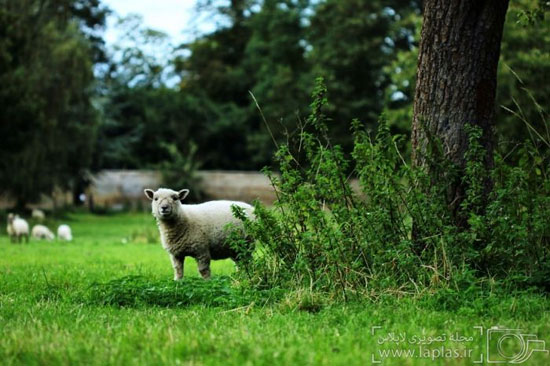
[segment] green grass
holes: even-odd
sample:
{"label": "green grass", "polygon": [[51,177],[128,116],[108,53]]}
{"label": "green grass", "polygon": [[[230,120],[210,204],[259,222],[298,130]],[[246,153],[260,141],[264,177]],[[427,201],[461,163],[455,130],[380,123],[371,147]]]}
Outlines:
{"label": "green grass", "polygon": [[[462,301],[449,301],[443,294],[417,299],[388,296],[346,304],[335,304],[316,293],[287,293],[283,290],[259,292],[241,290],[231,278],[234,268],[232,261],[218,261],[213,264],[213,281],[199,280],[194,260],[188,258],[185,265],[185,280],[179,284],[172,281],[172,269],[167,255],[156,241],[156,227],[151,215],[129,214],[106,216],[75,214],[68,218],[75,238],[72,243],[32,241],[22,245],[10,244],[4,233],[0,238],[0,365],[319,365],[370,365],[374,354],[375,360],[380,359],[380,350],[404,348],[397,343],[390,347],[389,332],[396,337],[431,336],[446,335],[446,340],[423,348],[460,349],[460,344],[449,340],[450,334],[472,336],[473,340],[461,347],[472,349],[472,358],[438,358],[398,357],[384,359],[382,365],[471,365],[485,349],[484,339],[473,326],[520,328],[550,343],[550,303],[547,298],[537,294],[471,295]],[[550,361],[548,354],[535,353],[525,365],[548,365]]]}

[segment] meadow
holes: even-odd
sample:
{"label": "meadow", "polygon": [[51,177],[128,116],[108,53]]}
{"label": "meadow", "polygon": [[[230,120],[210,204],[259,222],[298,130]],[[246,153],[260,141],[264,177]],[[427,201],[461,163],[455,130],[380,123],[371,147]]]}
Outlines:
{"label": "meadow", "polygon": [[[467,365],[496,356],[487,354],[486,331],[494,326],[535,334],[541,340],[550,341],[550,300],[534,292],[494,291],[481,294],[426,294],[420,297],[387,293],[343,303],[313,293],[270,289],[260,291],[243,288],[233,276],[235,269],[232,261],[215,261],[212,267],[213,278],[210,282],[199,279],[194,259],[186,259],[184,281],[177,283],[172,282],[172,269],[167,255],[159,244],[155,223],[150,214],[94,215],[74,212],[63,219],[73,227],[74,241],[69,243],[31,240],[29,244],[11,244],[4,231],[0,237],[0,365],[347,365],[370,365],[380,361],[382,365]],[[550,361],[548,353],[534,352],[524,365],[547,365]],[[414,354],[395,354],[395,350],[414,350]],[[49,224],[53,227],[59,222],[52,220]]]}

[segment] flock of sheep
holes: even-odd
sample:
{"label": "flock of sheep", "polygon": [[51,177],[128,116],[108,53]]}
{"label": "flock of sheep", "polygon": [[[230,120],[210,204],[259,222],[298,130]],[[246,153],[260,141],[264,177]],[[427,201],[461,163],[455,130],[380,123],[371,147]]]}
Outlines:
{"label": "flock of sheep", "polygon": [[[40,224],[35,224],[29,234],[29,225],[26,220],[9,212],[7,220],[7,232],[10,238],[11,242],[21,242],[24,238],[28,243],[29,239],[29,235],[38,240],[46,240],[50,241],[55,239],[55,235],[47,226]],[[72,239],[72,234],[71,229],[67,224],[58,225],[57,232],[57,236],[60,240],[71,241]],[[32,211],[32,218],[42,222],[45,218],[45,215],[43,211],[36,209]]]}
{"label": "flock of sheep", "polygon": [[[180,280],[183,276],[183,269],[185,258],[189,256],[197,261],[199,273],[205,280],[211,277],[210,264],[211,260],[230,258],[237,263],[251,258],[253,250],[252,241],[247,236],[242,222],[233,215],[233,208],[239,209],[250,221],[255,219],[254,208],[245,202],[223,200],[206,202],[201,204],[182,204],[189,193],[188,188],[177,191],[171,189],[161,188],[155,191],[145,188],[144,193],[151,201],[152,214],[156,219],[159,230],[161,244],[168,253],[174,270],[174,280]],[[21,242],[23,238],[28,242],[29,238],[29,224],[25,219],[10,213],[7,220],[7,230],[12,242]],[[55,236],[49,228],[41,224],[37,224],[32,229],[30,235],[37,239],[53,240]],[[57,230],[58,239],[68,241],[72,240],[71,228],[67,225],[60,225]],[[241,234],[244,241],[244,247],[240,248],[233,247],[228,240],[231,232]],[[41,223],[45,218],[45,213],[39,210],[33,210],[32,218]]]}

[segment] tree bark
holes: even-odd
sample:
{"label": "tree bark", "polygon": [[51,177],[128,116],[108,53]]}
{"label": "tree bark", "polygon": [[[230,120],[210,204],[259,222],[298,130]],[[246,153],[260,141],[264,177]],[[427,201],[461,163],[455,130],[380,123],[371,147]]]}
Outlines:
{"label": "tree bark", "polygon": [[[483,131],[482,144],[487,152],[485,163],[488,169],[492,167],[493,161],[492,157],[494,132],[494,109],[497,69],[504,22],[509,0],[425,0],[418,62],[417,79],[415,94],[412,131],[413,163],[418,167],[431,171],[430,163],[426,158],[427,136],[431,135],[441,142],[445,156],[460,169],[465,166],[465,153],[468,147],[468,137],[463,126],[470,124],[479,126]],[[454,217],[464,197],[464,188],[459,178],[450,183],[447,198]]]}

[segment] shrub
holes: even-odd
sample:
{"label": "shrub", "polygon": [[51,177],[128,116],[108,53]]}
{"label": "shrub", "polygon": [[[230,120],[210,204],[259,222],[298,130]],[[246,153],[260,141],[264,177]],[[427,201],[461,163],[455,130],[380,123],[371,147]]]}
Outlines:
{"label": "shrub", "polygon": [[[411,167],[405,161],[396,147],[402,136],[391,136],[386,120],[381,116],[374,141],[359,121],[353,121],[354,151],[347,157],[340,146],[332,144],[327,134],[327,120],[322,111],[326,103],[326,90],[320,80],[313,94],[312,113],[295,137],[279,147],[275,157],[280,176],[264,170],[276,191],[277,199],[272,209],[255,202],[256,221],[247,220],[242,211],[234,207],[234,214],[243,220],[247,233],[257,246],[254,258],[241,273],[253,286],[266,287],[307,288],[347,299],[354,295],[386,291],[402,293],[419,293],[443,287],[460,291],[469,282],[463,279],[493,276],[527,285],[535,284],[548,274],[550,198],[550,184],[545,179],[547,172],[532,167],[548,163],[548,151],[543,155],[528,143],[517,153],[522,157],[518,166],[511,166],[497,153],[495,169],[487,173],[482,162],[485,154],[479,142],[481,131],[475,127],[469,127],[470,143],[466,167],[461,170],[445,159],[439,141],[432,137],[425,157],[430,160],[431,174]],[[449,211],[446,199],[448,184],[461,178],[466,188],[466,197],[456,214]],[[360,192],[352,191],[350,177],[357,177],[360,183]],[[457,213],[468,220],[464,228],[455,225]],[[485,208],[484,202],[487,198],[486,183],[490,178],[494,184]],[[445,180],[433,181],[435,176],[446,176]]]}

